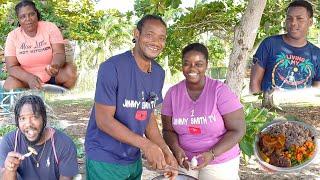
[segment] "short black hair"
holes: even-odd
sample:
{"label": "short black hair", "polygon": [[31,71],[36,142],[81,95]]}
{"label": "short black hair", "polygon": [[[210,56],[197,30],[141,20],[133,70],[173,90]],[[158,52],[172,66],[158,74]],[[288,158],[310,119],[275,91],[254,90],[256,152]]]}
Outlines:
{"label": "short black hair", "polygon": [[36,7],[35,3],[33,1],[27,0],[22,0],[22,1],[18,3],[15,7],[16,16],[18,17],[18,14],[21,8],[24,7],[29,6],[33,8],[37,15],[38,20],[41,20],[41,15],[37,8]]}
{"label": "short black hair", "polygon": [[166,24],[161,17],[157,15],[148,14],[144,16],[138,21],[137,26],[138,31],[141,32],[142,30],[142,28],[145,22],[151,20],[157,20],[161,22],[166,28],[167,26]]}
{"label": "short black hair", "polygon": [[314,17],[313,16],[313,8],[311,3],[305,0],[295,0],[291,2],[288,6],[286,10],[289,11],[287,10],[291,7],[302,7],[306,8],[306,9],[308,13],[310,18]]}
{"label": "short black hair", "polygon": [[17,127],[19,128],[19,120],[21,109],[25,104],[30,104],[32,107],[33,112],[35,115],[39,115],[42,117],[43,123],[43,128],[46,126],[47,122],[47,115],[45,105],[41,97],[34,95],[25,95],[27,96],[22,96],[17,102],[14,109],[15,121]]}
{"label": "short black hair", "polygon": [[206,61],[208,62],[209,55],[208,50],[206,46],[200,43],[194,43],[187,45],[182,51],[182,59],[184,58],[185,54],[191,51],[196,51],[202,53],[205,57]]}

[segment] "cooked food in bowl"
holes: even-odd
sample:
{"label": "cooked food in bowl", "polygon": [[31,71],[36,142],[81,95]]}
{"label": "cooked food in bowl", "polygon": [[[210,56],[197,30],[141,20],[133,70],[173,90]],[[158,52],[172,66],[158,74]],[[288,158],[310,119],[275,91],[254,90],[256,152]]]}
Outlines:
{"label": "cooked food in bowl", "polygon": [[[263,129],[256,139],[255,152],[259,160],[264,162],[263,164],[274,170],[288,170],[294,167],[303,167],[311,162],[314,157],[316,149],[315,132],[313,128],[309,126],[302,122],[294,121],[276,121]],[[278,167],[280,168],[273,168]]]}

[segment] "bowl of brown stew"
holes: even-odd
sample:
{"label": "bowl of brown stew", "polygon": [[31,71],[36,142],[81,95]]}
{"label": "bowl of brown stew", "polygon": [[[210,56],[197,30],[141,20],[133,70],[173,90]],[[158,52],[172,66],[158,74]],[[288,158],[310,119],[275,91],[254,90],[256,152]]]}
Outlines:
{"label": "bowl of brown stew", "polygon": [[303,122],[297,121],[278,120],[274,120],[263,128],[260,133],[256,136],[255,140],[254,149],[254,153],[260,164],[261,164],[266,168],[272,171],[285,172],[289,172],[298,170],[303,168],[309,165],[314,159],[317,153],[318,149],[318,145],[316,137],[317,136],[315,128]]}

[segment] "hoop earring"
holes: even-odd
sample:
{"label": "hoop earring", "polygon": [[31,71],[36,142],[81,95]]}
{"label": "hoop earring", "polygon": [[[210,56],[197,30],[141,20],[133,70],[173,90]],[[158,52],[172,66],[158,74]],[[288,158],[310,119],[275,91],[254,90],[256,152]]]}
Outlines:
{"label": "hoop earring", "polygon": [[136,43],[136,39],[134,37],[132,40],[132,43]]}

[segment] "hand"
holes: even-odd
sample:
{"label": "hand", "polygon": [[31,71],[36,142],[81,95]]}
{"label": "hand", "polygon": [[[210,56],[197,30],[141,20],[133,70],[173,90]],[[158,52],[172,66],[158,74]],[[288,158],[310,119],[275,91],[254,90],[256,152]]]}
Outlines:
{"label": "hand", "polygon": [[60,66],[57,64],[50,64],[52,65],[47,65],[45,69],[48,74],[52,77],[55,77],[58,73],[60,69]]}
{"label": "hand", "polygon": [[173,149],[173,153],[180,166],[181,167],[186,169],[189,170],[190,166],[188,162],[188,158],[185,154],[184,150],[180,147],[176,147]]}
{"label": "hand", "polygon": [[[168,171],[164,173],[164,176],[167,178],[174,180],[178,174],[177,168],[178,170],[178,164],[175,157],[174,157],[172,153],[168,147],[167,145],[162,151],[163,151],[166,163],[170,166],[168,169]],[[172,167],[174,168],[169,168]]]}
{"label": "hand", "polygon": [[42,87],[43,82],[42,81],[38,76],[32,75],[27,82],[30,89],[41,89]]}
{"label": "hand", "polygon": [[13,171],[11,172],[17,171],[17,169],[20,165],[21,162],[25,157],[19,153],[15,152],[11,151],[13,152],[9,152],[5,160],[4,164],[4,168],[9,171]]}
{"label": "hand", "polygon": [[159,146],[158,146],[150,141],[149,141],[141,148],[148,162],[151,166],[152,169],[157,170],[155,169],[162,170],[167,166],[164,155],[162,151]]}
{"label": "hand", "polygon": [[206,166],[213,160],[214,156],[211,152],[205,152],[195,157],[198,159],[198,162],[203,162],[200,164],[198,164],[198,166],[192,168],[195,170],[199,170]]}

